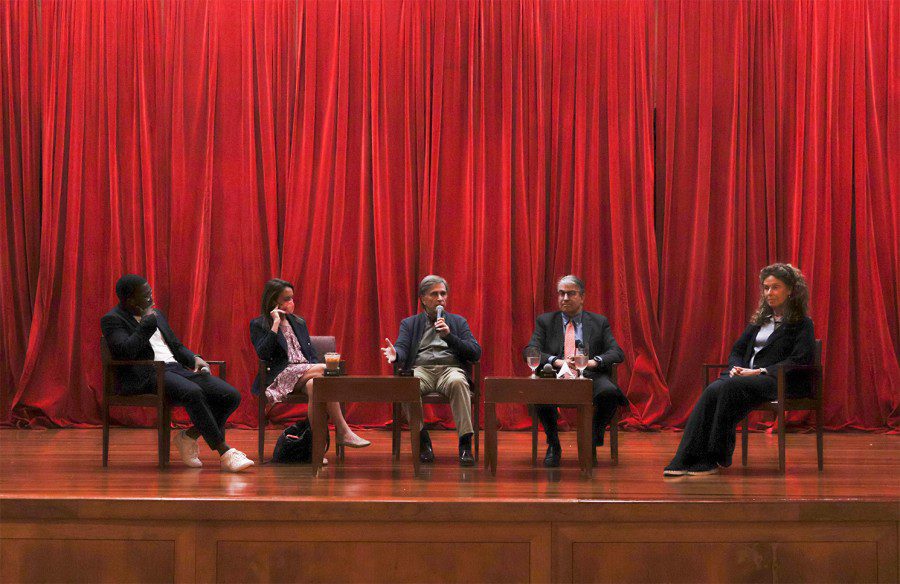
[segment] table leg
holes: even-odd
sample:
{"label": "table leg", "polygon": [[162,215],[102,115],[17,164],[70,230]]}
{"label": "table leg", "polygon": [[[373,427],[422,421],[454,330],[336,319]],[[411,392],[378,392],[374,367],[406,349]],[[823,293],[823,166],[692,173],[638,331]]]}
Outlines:
{"label": "table leg", "polygon": [[423,415],[421,402],[410,402],[410,420],[408,420],[410,427],[410,436],[414,470],[414,475],[418,477],[420,470],[420,437]]}
{"label": "table leg", "polygon": [[577,407],[578,416],[577,439],[579,459],[582,473],[588,477],[592,476],[591,431],[592,415],[591,406],[584,404]]}
{"label": "table leg", "polygon": [[312,458],[311,462],[312,466],[312,473],[315,478],[318,474],[325,452],[328,429],[326,418],[326,404],[322,402],[309,402],[308,414],[311,426],[313,441]]}
{"label": "table leg", "polygon": [[485,440],[484,465],[486,469],[490,468],[492,475],[496,475],[497,453],[497,430],[496,407],[496,403],[485,403],[485,420],[484,424]]}

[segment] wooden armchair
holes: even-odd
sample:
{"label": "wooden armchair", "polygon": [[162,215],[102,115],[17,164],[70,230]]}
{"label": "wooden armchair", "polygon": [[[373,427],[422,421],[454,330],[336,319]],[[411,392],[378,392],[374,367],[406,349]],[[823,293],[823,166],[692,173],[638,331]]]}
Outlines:
{"label": "wooden armchair", "polygon": [[[480,361],[472,362],[468,378],[472,401],[474,438],[473,443],[474,449],[473,454],[476,462],[479,458],[480,444],[480,432],[481,376],[481,368]],[[400,404],[394,403],[392,410],[392,452],[395,459],[399,460],[400,454],[400,443],[401,425],[400,421],[402,414]],[[422,404],[449,404],[449,399],[435,391],[422,396]],[[399,366],[395,361],[394,366],[394,374],[399,376]]]}
{"label": "wooden armchair", "polygon": [[[814,365],[790,365],[779,368],[777,375],[777,396],[776,400],[759,405],[752,411],[766,411],[773,412],[777,423],[778,441],[779,471],[784,474],[786,467],[786,432],[785,411],[811,410],[816,412],[817,460],[819,472],[823,470],[824,464],[823,425],[824,421],[823,404],[822,340],[816,338]],[[810,397],[787,397],[786,392],[786,374],[795,371],[810,371],[812,390]],[[747,458],[749,426],[748,416],[743,419],[741,440],[742,452],[742,465],[747,466]],[[704,364],[704,388],[711,383],[710,375],[711,371],[726,369],[728,364]]]}
{"label": "wooden armchair", "polygon": [[[264,462],[265,433],[267,422],[267,413],[266,409],[267,401],[264,392],[267,386],[266,381],[268,369],[268,362],[259,359],[258,366],[259,387],[261,393],[257,396],[258,400],[258,459],[260,463]],[[332,336],[311,336],[311,343],[317,355],[323,356],[326,352],[336,352],[336,338]],[[285,397],[281,403],[288,404],[308,404],[308,396],[301,391],[301,387],[295,386],[293,392]],[[344,456],[344,446],[337,446],[337,457],[342,460]]]}
{"label": "wooden armchair", "polygon": [[[157,428],[158,462],[160,469],[167,468],[169,460],[170,448],[171,407],[167,400],[164,383],[165,363],[161,361],[145,360],[116,360],[112,359],[106,340],[101,336],[100,342],[103,377],[103,391],[101,408],[103,425],[102,438],[102,467],[108,467],[109,439],[109,415],[111,407],[151,407],[157,409]],[[150,366],[154,367],[155,393],[122,395],[115,392],[115,369],[124,366]],[[219,377],[225,381],[227,370],[225,361],[207,360],[208,364],[218,366]]]}

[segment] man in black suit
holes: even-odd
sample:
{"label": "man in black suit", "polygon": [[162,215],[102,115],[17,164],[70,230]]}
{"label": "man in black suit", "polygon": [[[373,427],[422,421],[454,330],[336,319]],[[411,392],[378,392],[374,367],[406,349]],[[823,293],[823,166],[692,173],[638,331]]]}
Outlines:
{"label": "man in black suit", "polygon": [[[163,314],[153,307],[152,288],[142,276],[130,274],[120,278],[116,284],[116,293],[120,302],[101,319],[101,329],[113,358],[123,360],[151,360],[164,361],[166,365],[164,382],[167,399],[173,404],[184,406],[193,425],[190,429],[178,432],[173,441],[186,465],[196,468],[202,467],[197,440],[201,435],[211,448],[218,451],[222,469],[234,472],[243,470],[254,464],[241,452],[225,443],[225,422],[240,403],[240,394],[236,389],[217,377],[210,375],[209,364],[189,350],[178,340]],[[154,391],[153,368],[149,366],[119,367],[117,391],[124,394],[150,393]]]}
{"label": "man in black suit", "polygon": [[[583,310],[585,291],[584,282],[573,275],[566,275],[557,284],[559,311],[542,314],[537,318],[534,333],[527,347],[536,347],[541,353],[541,365],[550,364],[558,371],[565,365],[572,372],[576,372],[574,355],[577,348],[582,348],[589,358],[584,374],[593,381],[594,416],[593,421],[593,443],[602,446],[605,428],[609,423],[618,407],[627,404],[624,394],[609,378],[610,366],[624,361],[624,354],[614,338],[607,318],[602,315]],[[557,406],[552,404],[536,406],[537,414],[545,430],[548,447],[544,462],[547,467],[559,467],[561,453],[557,425]]]}
{"label": "man in black suit", "polygon": [[[459,437],[459,461],[462,466],[474,466],[472,451],[473,429],[471,415],[471,397],[465,368],[481,358],[481,348],[471,331],[465,318],[443,310],[447,300],[448,289],[446,280],[440,276],[428,275],[420,282],[418,294],[423,311],[402,321],[396,345],[386,338],[387,346],[382,349],[389,363],[397,362],[401,371],[411,371],[420,381],[420,390],[423,395],[435,391],[448,397]],[[434,458],[430,437],[423,427],[421,434],[420,461],[427,463],[433,462]],[[404,405],[404,410],[409,420],[408,406]]]}

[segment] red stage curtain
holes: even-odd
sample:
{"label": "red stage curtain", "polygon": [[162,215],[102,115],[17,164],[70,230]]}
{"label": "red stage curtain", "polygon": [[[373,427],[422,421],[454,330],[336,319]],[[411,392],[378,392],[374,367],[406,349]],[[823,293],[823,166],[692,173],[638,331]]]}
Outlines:
{"label": "red stage curtain", "polygon": [[[818,337],[823,339],[826,365],[826,418],[828,427],[897,428],[900,417],[900,368],[898,364],[898,250],[900,218],[896,185],[900,139],[897,104],[900,63],[895,46],[900,32],[900,11],[895,3],[871,2],[773,2],[666,1],[660,4],[661,31],[658,85],[657,182],[662,204],[661,357],[673,404],[667,422],[682,425],[700,392],[699,364],[719,361],[745,325],[759,298],[755,286],[759,267],[775,261],[789,261],[803,269],[811,288],[811,310]],[[800,412],[790,417],[796,421],[808,416]]]}
{"label": "red stage curtain", "polygon": [[[900,14],[890,3],[720,2],[390,2],[192,0],[22,3],[2,1],[2,104],[6,242],[2,258],[3,374],[14,381],[13,420],[28,425],[93,425],[99,421],[99,317],[114,304],[113,283],[122,272],[146,273],[182,341],[205,356],[229,360],[229,380],[248,397],[231,421],[241,426],[255,426],[255,401],[248,396],[257,361],[247,336],[264,280],[279,275],[296,283],[297,309],[315,334],[335,334],[353,372],[388,372],[378,348],[416,308],[415,285],[425,273],[438,272],[450,281],[450,310],[465,315],[484,348],[484,375],[525,374],[520,355],[538,313],[555,307],[554,280],[572,271],[588,281],[588,308],[606,313],[627,356],[619,377],[633,404],[626,423],[638,427],[681,426],[699,392],[699,363],[723,357],[757,301],[756,272],[771,260],[793,261],[809,276],[818,336],[826,340],[830,427],[898,427],[898,198],[898,57],[895,50]],[[353,424],[380,425],[390,419],[386,406],[354,403],[347,414]],[[523,409],[502,409],[503,427],[525,427]],[[145,425],[148,413],[121,410],[116,420]],[[446,407],[429,410],[428,420],[450,423]],[[276,422],[297,413],[276,409]]]}
{"label": "red stage curtain", "polygon": [[5,233],[0,251],[0,308],[0,421],[8,417],[16,381],[21,375],[26,353],[36,292],[41,231],[41,102],[38,34],[40,13],[36,2],[2,2],[0,6],[0,135],[0,182],[4,195],[0,211],[0,223]]}

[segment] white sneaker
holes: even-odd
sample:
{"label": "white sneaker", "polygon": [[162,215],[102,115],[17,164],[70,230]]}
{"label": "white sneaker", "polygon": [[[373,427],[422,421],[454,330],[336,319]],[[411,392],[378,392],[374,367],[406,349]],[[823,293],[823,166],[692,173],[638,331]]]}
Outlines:
{"label": "white sneaker", "polygon": [[221,469],[232,472],[239,472],[255,464],[244,453],[234,448],[233,447],[220,456]]}
{"label": "white sneaker", "polygon": [[180,454],[182,461],[189,467],[194,468],[198,468],[202,467],[202,463],[199,457],[199,450],[198,441],[187,436],[185,430],[176,432],[173,442]]}

